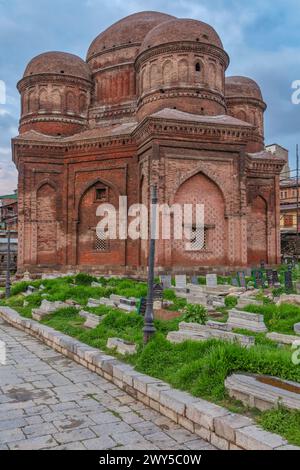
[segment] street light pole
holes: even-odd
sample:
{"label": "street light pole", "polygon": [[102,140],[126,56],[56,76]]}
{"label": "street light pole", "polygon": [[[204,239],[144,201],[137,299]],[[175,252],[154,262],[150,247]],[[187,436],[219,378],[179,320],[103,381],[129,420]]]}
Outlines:
{"label": "street light pole", "polygon": [[157,201],[157,187],[153,185],[151,193],[151,210],[150,233],[149,260],[148,273],[148,291],[146,304],[145,321],[145,325],[143,329],[144,335],[144,344],[147,344],[155,332],[154,321],[153,305],[154,299],[154,275],[155,253],[155,247],[156,225]]}
{"label": "street light pole", "polygon": [[9,225],[7,222],[7,262],[6,281],[6,290],[5,292],[6,298],[9,298],[10,296],[11,282],[11,234]]}

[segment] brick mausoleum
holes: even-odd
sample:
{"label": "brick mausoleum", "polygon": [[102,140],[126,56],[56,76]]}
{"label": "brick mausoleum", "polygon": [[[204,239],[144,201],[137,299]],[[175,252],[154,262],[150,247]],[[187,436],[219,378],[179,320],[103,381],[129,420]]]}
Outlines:
{"label": "brick mausoleum", "polygon": [[159,12],[141,12],[122,19],[103,32],[92,42],[85,61],[74,55],[62,52],[48,52],[31,59],[18,86],[22,103],[19,136],[13,139],[13,158],[19,172],[19,271],[42,272],[52,270],[67,271],[77,269],[121,273],[143,273],[147,264],[147,242],[127,240],[103,242],[97,238],[95,228],[97,224],[96,209],[100,202],[110,202],[118,209],[119,195],[128,195],[128,205],[139,202],[149,204],[151,184],[158,184],[159,203],[205,203],[205,245],[200,251],[186,251],[185,243],[180,241],[161,241],[157,243],[156,266],[167,272],[194,272],[205,269],[227,269],[258,264],[262,260],[271,265],[280,262],[279,213],[279,175],[284,164],[281,159],[266,151],[264,145],[264,112],[266,108],[259,86],[249,77],[225,77],[229,58],[216,31],[210,25],[191,19],[179,19]]}

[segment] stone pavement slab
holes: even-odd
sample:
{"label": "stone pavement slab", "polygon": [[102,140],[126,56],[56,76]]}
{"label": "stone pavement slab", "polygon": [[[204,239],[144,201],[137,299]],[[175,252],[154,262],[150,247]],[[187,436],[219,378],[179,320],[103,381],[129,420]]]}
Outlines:
{"label": "stone pavement slab", "polygon": [[7,365],[0,365],[0,449],[26,450],[55,449],[63,450],[76,449],[80,450],[87,449],[101,450],[114,449],[123,450],[127,449],[160,450],[215,449],[211,445],[131,397],[103,378],[61,355],[37,340],[5,323],[0,318],[0,340],[5,341],[7,352]]}

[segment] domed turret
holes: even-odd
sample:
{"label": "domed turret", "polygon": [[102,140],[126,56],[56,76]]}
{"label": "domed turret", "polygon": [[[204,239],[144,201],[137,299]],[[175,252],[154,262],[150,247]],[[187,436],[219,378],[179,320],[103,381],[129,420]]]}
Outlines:
{"label": "domed turret", "polygon": [[226,77],[225,86],[226,104],[227,102],[228,113],[234,117],[249,123],[257,127],[256,137],[257,135],[257,144],[254,145],[253,151],[258,151],[263,148],[264,140],[264,112],[266,109],[266,105],[263,100],[261,89],[255,81],[247,77],[239,76],[232,76],[230,77]]}
{"label": "domed turret", "polygon": [[101,106],[104,114],[108,113],[111,118],[115,112],[116,115],[130,112],[130,102],[136,98],[136,81],[134,65],[135,60],[142,42],[146,34],[152,29],[159,24],[174,17],[163,13],[149,11],[133,14],[117,22],[104,31],[92,42],[87,55],[87,61],[92,71],[95,82],[95,92],[93,106],[99,112],[95,114],[101,116]]}
{"label": "domed turret", "polygon": [[23,78],[18,84],[18,89],[21,94],[22,107],[21,107],[20,133],[30,130],[36,130],[42,133],[53,135],[71,135],[83,129],[87,124],[87,116],[92,86],[91,75],[89,67],[81,58],[69,53],[57,52],[46,52],[32,59],[26,67]]}
{"label": "domed turret", "polygon": [[212,115],[225,114],[226,110],[224,95],[224,82],[225,72],[229,63],[229,59],[224,49],[220,38],[214,29],[209,25],[200,21],[189,19],[172,19],[153,28],[147,35],[142,43],[136,63],[136,70],[138,75],[139,93],[138,114],[141,119],[146,115],[167,107],[197,114],[203,114]]}

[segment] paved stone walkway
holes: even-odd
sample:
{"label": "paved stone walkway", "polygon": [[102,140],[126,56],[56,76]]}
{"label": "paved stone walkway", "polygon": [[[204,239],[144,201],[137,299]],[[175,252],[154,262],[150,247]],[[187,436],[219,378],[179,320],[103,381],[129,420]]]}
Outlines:
{"label": "paved stone walkway", "polygon": [[8,325],[0,319],[0,340],[5,341],[7,350],[7,365],[0,365],[0,450],[7,449],[94,449],[98,450],[113,449],[171,450],[176,449],[192,450],[214,449],[211,445],[129,396],[109,382],[56,352],[34,338]]}

